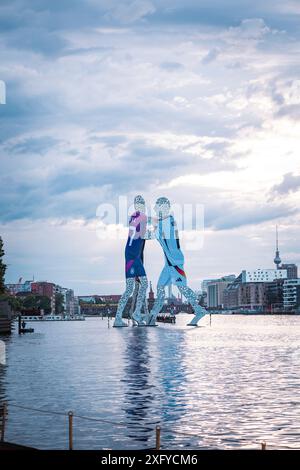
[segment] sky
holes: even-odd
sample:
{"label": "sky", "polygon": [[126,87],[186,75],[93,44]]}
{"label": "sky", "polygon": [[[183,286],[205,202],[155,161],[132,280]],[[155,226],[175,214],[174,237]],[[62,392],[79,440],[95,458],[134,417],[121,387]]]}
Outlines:
{"label": "sky", "polygon": [[[126,1],[102,0],[0,0],[0,79],[6,83],[6,105],[0,105],[0,232],[5,244],[7,269],[6,282],[16,282],[19,278],[51,281],[72,289],[79,295],[121,293],[124,287],[124,247],[127,230],[126,223],[108,225],[110,236],[101,240],[97,234],[97,206],[109,203],[117,206],[120,195],[130,202],[140,192],[151,207],[158,196],[168,196],[172,204],[201,204],[204,209],[204,227],[203,242],[197,250],[185,250],[185,268],[191,287],[199,290],[202,279],[240,273],[242,269],[272,268],[275,249],[275,226],[279,226],[280,253],[283,261],[300,263],[299,236],[300,157],[299,152],[300,120],[300,2],[272,0],[130,0]],[[155,285],[164,262],[159,243],[149,240],[145,250],[145,264],[149,279]]]}

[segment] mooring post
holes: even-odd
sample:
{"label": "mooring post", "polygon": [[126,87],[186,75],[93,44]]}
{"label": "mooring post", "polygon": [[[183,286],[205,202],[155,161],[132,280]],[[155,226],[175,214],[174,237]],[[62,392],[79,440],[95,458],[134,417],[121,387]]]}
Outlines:
{"label": "mooring post", "polygon": [[261,450],[266,450],[266,443],[267,442],[263,441],[261,443]]}
{"label": "mooring post", "polygon": [[156,426],[156,450],[160,450],[161,432],[161,428],[160,426]]}
{"label": "mooring post", "polygon": [[7,411],[7,402],[4,402],[3,405],[3,415],[2,420],[1,437],[1,442],[4,442],[5,432],[6,421]]}
{"label": "mooring post", "polygon": [[68,412],[69,431],[69,450],[73,450],[73,412],[71,411]]}
{"label": "mooring post", "polygon": [[18,334],[21,334],[21,315],[19,315],[18,318]]}

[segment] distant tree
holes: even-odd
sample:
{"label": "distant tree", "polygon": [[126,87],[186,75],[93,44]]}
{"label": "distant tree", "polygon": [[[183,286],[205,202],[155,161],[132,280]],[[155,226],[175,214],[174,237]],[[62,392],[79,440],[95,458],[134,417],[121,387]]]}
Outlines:
{"label": "distant tree", "polygon": [[59,314],[63,313],[64,309],[64,296],[60,293],[56,293],[55,298],[55,313],[58,314]]}
{"label": "distant tree", "polygon": [[3,246],[3,241],[1,237],[0,238],[0,294],[4,294],[5,292],[5,274],[7,266],[3,262],[3,257],[5,254]]}
{"label": "distant tree", "polygon": [[4,295],[1,295],[0,299],[8,302],[11,308],[14,312],[18,312],[21,310],[22,306],[22,300],[12,295],[6,294],[2,294]]}
{"label": "distant tree", "polygon": [[43,296],[39,296],[40,298],[38,301],[38,305],[40,310],[43,309],[46,314],[51,313],[51,301],[49,297]]}
{"label": "distant tree", "polygon": [[39,310],[43,309],[46,314],[51,312],[51,302],[49,298],[48,297],[34,294],[32,294],[22,298],[21,303],[22,301],[22,309],[24,310],[28,309]]}

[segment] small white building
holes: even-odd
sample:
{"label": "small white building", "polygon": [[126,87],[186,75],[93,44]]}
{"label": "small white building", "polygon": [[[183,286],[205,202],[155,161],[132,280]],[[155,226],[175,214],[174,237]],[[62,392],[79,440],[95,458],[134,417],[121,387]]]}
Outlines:
{"label": "small white building", "polygon": [[243,283],[254,282],[273,282],[274,280],[281,279],[287,279],[287,270],[285,269],[258,269],[254,270],[243,270],[242,273],[242,281]]}

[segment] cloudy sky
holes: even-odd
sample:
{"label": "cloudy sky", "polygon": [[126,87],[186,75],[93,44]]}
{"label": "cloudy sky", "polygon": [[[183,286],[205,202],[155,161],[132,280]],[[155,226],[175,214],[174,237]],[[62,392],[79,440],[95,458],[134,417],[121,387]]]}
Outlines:
{"label": "cloudy sky", "polygon": [[[176,204],[202,204],[205,212],[205,229],[203,246],[197,250],[185,252],[186,270],[192,287],[199,288],[202,279],[240,272],[242,268],[273,267],[275,226],[279,224],[281,257],[285,262],[300,262],[299,237],[300,156],[299,152],[300,118],[300,2],[296,0],[150,0],[0,0],[0,79],[6,82],[7,104],[0,106],[1,210],[0,231],[6,246],[7,282],[15,282],[19,277],[53,281],[74,289],[76,294],[119,293],[123,287],[123,259],[124,241],[113,235],[127,230],[120,225],[110,227],[111,236],[104,240],[97,238],[97,205],[105,203],[117,204],[118,196],[126,196],[130,202],[135,194],[142,193],[150,204],[157,196],[166,195]],[[155,283],[163,262],[157,241],[147,242],[145,255],[148,277]]]}

